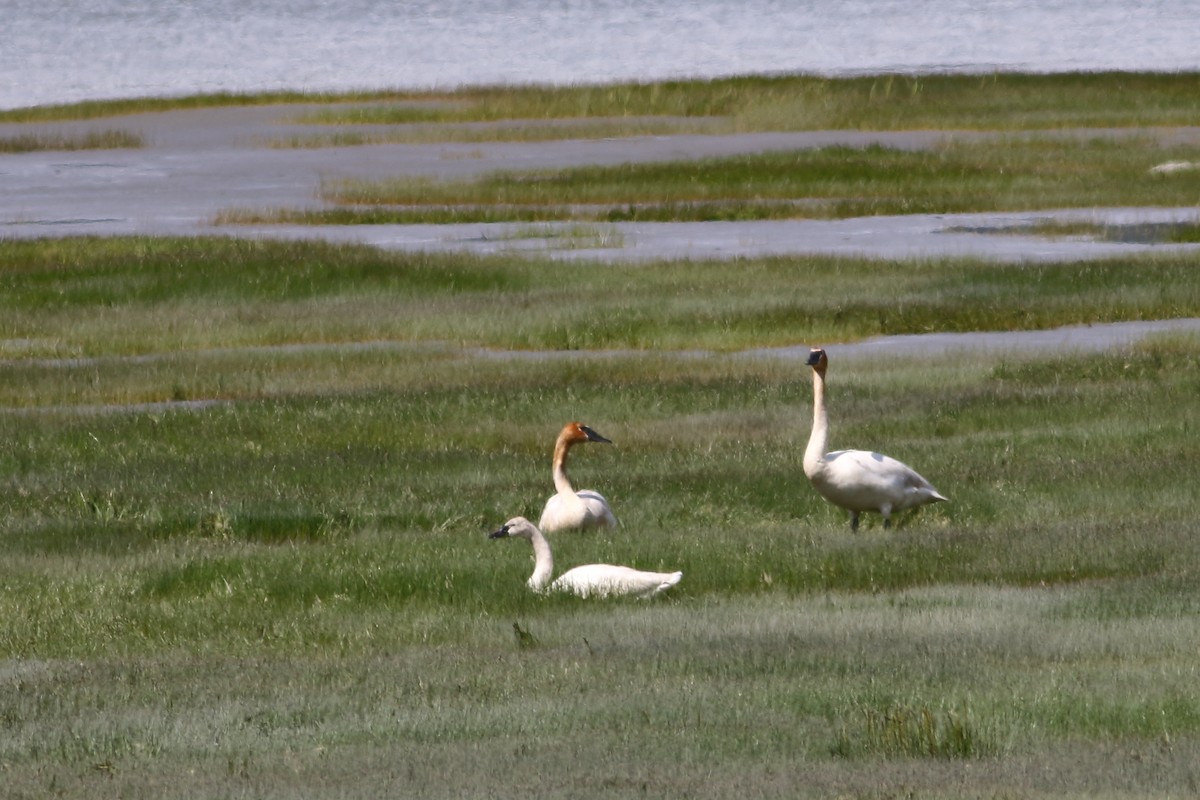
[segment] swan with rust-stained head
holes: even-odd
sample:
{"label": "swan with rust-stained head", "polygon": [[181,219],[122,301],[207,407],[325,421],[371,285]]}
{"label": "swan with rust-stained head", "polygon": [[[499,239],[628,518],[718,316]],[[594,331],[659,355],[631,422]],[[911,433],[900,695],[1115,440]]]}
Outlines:
{"label": "swan with rust-stained head", "polygon": [[589,427],[578,422],[570,422],[565,425],[557,438],[553,454],[553,478],[557,493],[548,500],[541,515],[539,526],[546,533],[575,529],[586,529],[604,527],[613,528],[617,527],[617,520],[604,497],[597,492],[589,490],[576,491],[569,480],[566,470],[567,457],[571,447],[576,444],[589,442],[610,443],[612,442]]}
{"label": "swan with rust-stained head", "polygon": [[552,581],[553,559],[549,543],[540,530],[524,517],[515,517],[490,534],[488,539],[511,538],[524,538],[532,543],[536,567],[526,584],[535,592],[566,592],[582,597],[632,596],[646,598],[652,597],[679,583],[683,572],[663,573],[637,570],[629,567],[604,564],[592,564],[573,568]]}
{"label": "swan with rust-stained head", "polygon": [[814,399],[812,431],[803,459],[804,472],[820,495],[832,503],[850,511],[851,530],[857,530],[861,512],[879,512],[883,517],[885,528],[890,527],[891,514],[926,504],[947,500],[930,482],[902,462],[879,453],[857,450],[826,451],[828,443],[828,422],[825,404],[825,377],[828,361],[827,355],[823,349],[813,349],[807,362],[813,369]]}

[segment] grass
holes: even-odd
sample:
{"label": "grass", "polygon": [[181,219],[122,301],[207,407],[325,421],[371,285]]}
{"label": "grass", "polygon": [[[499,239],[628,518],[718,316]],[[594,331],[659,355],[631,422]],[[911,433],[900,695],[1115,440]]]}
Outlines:
{"label": "grass", "polygon": [[1200,75],[1193,73],[1118,73],[935,75],[874,75],[849,78],[825,78],[805,75],[751,76],[705,80],[565,86],[538,85],[466,87],[454,91],[350,93],[336,96],[290,92],[255,94],[220,94],[175,98],[103,101],[0,111],[0,122],[42,122],[211,106],[304,103],[323,105],[303,118],[307,122],[325,125],[419,125],[617,118],[643,124],[647,118],[686,120],[722,119],[735,130],[1006,130],[1049,130],[1069,128],[1150,127],[1193,125],[1197,123],[1196,94],[1200,87]]}
{"label": "grass", "polygon": [[13,136],[0,137],[0,153],[23,153],[28,152],[62,150],[66,151],[108,149],[134,149],[143,147],[145,143],[141,135],[121,130],[87,131],[79,134],[25,134]]}
{"label": "grass", "polygon": [[609,222],[721,221],[953,213],[1106,206],[1193,205],[1200,201],[1200,170],[1151,176],[1150,169],[1167,158],[1197,158],[1196,147],[1164,147],[1153,139],[1020,138],[992,141],[948,141],[934,148],[911,151],[880,147],[833,147],[670,162],[577,167],[552,170],[495,172],[467,180],[441,181],[425,178],[337,181],[324,186],[321,197],[332,207],[317,210],[233,211],[220,216],[218,223],[347,224],[574,221]]}
{"label": "grass", "polygon": [[369,102],[385,98],[403,99],[406,95],[389,92],[352,92],[335,95],[294,91],[252,93],[221,92],[208,94],[171,97],[120,98],[93,100],[62,104],[51,104],[0,111],[0,123],[42,123],[105,118],[135,114],[168,112],[178,110],[226,107],[272,105],[291,105],[302,103]]}
{"label": "grass", "polygon": [[[0,301],[7,310],[0,328],[0,351],[19,358],[62,357],[83,359],[48,371],[37,367],[22,381],[0,382],[1,405],[18,405],[26,379],[64,398],[104,397],[103,385],[91,380],[98,368],[130,375],[128,386],[174,374],[170,392],[139,390],[120,402],[165,400],[177,397],[243,396],[273,378],[256,364],[309,365],[312,347],[361,343],[339,352],[338,373],[310,380],[369,382],[380,362],[397,359],[453,369],[461,347],[528,350],[736,350],[809,341],[845,341],[881,334],[1019,329],[1195,315],[1200,302],[1192,255],[1179,254],[1076,263],[998,265],[966,260],[910,262],[902,266],[873,260],[814,257],[678,263],[546,266],[515,253],[490,258],[378,251],[367,247],[222,239],[77,239],[5,242],[0,248]],[[225,365],[219,388],[191,378],[209,373],[190,364]],[[152,357],[92,362],[89,358]]]}
{"label": "grass", "polygon": [[[733,132],[733,125],[727,120],[706,118],[647,117],[642,119],[620,118],[604,118],[573,120],[553,119],[544,122],[519,120],[503,123],[446,123],[408,124],[368,123],[369,127],[348,121],[339,129],[272,137],[266,141],[269,147],[280,149],[364,146],[368,145],[393,144],[520,142],[554,141],[566,139],[595,139],[694,134],[715,135]],[[330,112],[304,118],[306,122],[320,124]]]}
{"label": "grass", "polygon": [[[1194,254],[1149,255],[1080,263],[889,262],[816,257],[649,264],[554,263],[514,252],[492,257],[391,253],[360,247],[211,238],[0,241],[0,726],[0,776],[6,797],[647,797],[1151,798],[1194,795],[1200,782],[1200,694],[1194,677],[1200,627],[1195,509],[1200,338],[1176,334],[1113,352],[842,359],[835,343],[877,334],[994,330],[1200,315]],[[434,98],[362,96],[417,108],[414,124],[461,124],[522,115],[668,114],[777,124],[844,119],[909,126],[931,118],[1042,127],[1184,119],[1196,96],[1191,75],[965,79],[761,80],[558,90],[514,87]],[[829,151],[829,203],[964,203],[955,182],[1014,204],[1035,196],[1115,197],[1144,179],[1162,196],[1190,190],[1188,173],[1142,177],[1161,160],[1195,158],[1136,138],[1121,146],[1012,138],[998,151],[873,152],[853,186],[853,152]],[[658,602],[590,602],[528,593],[529,551],[486,541],[486,532],[516,513],[536,516],[549,491],[549,439],[567,418],[589,421],[617,444],[574,454],[571,475],[608,496],[624,525],[612,534],[555,538],[559,566],[600,561],[685,571],[683,583]],[[834,446],[873,446],[914,465],[952,499],[882,529],[874,517],[851,535],[845,514],[820,500],[799,471],[812,395],[806,367],[782,357],[746,357],[747,348],[827,344]],[[518,203],[486,194],[530,192],[535,213],[579,192],[650,193],[650,204],[775,204],[805,183],[752,159],[691,173],[709,197],[684,199],[671,171],[535,175],[462,187],[468,207]],[[605,244],[605,225],[545,226],[532,216],[512,244],[560,232],[584,248]],[[278,96],[170,102],[289,101]]]}
{"label": "grass", "polygon": [[1200,242],[1200,225],[1188,222],[1118,224],[1099,224],[1088,221],[1067,221],[1045,220],[1030,224],[998,228],[986,231],[990,233],[1017,235],[1034,235],[1049,238],[1085,238],[1104,241],[1132,243],[1179,244],[1192,244]]}
{"label": "grass", "polygon": [[507,240],[514,241],[526,240],[551,241],[558,247],[564,246],[569,249],[587,249],[620,248],[624,246],[625,240],[620,230],[611,226],[581,225],[558,227],[532,225],[507,231],[501,237]]}
{"label": "grass", "polygon": [[[825,343],[876,332],[1018,328],[1073,321],[1197,315],[1200,304],[1189,255],[1078,264],[888,263],[820,258],[631,266],[545,263],[534,258],[407,255],[317,244],[122,238],[1,243],[0,514],[0,764],[9,797],[490,796],[497,789],[534,796],[1155,797],[1192,794],[1200,774],[1200,702],[1193,671],[1200,638],[1194,486],[1200,339],[1176,335],[1112,353],[847,360],[831,344],[830,397],[834,446],[875,446],[916,466],[951,498],[883,532],[875,518],[852,536],[845,514],[820,501],[799,472],[812,391],[802,364],[727,352],[767,344]],[[589,421],[617,443],[573,455],[573,477],[609,497],[624,525],[614,534],[555,538],[558,563],[617,562],[685,572],[683,583],[659,602],[588,602],[528,593],[529,551],[487,541],[486,532],[517,512],[535,517],[549,492],[549,436],[572,417]],[[581,350],[513,357],[474,347]],[[128,406],[170,399],[219,401],[209,405]]]}

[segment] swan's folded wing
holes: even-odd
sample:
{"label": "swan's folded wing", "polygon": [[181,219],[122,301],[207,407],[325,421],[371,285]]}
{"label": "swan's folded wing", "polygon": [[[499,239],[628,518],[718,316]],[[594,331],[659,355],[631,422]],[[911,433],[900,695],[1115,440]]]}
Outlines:
{"label": "swan's folded wing", "polygon": [[572,593],[582,597],[630,596],[651,597],[678,583],[682,577],[682,572],[664,573],[641,571],[628,567],[603,564],[593,564],[573,568],[557,578],[551,586],[552,590]]}
{"label": "swan's folded wing", "polygon": [[902,462],[877,452],[858,450],[843,450],[829,453],[825,458],[830,473],[839,484],[841,478],[860,486],[871,486],[881,490],[902,490],[912,488],[933,489],[932,485],[914,470]]}
{"label": "swan's folded wing", "polygon": [[550,497],[545,506],[539,522],[539,528],[544,532],[549,533],[578,528],[617,527],[617,520],[602,495],[592,490],[583,490],[574,494],[578,501],[569,495],[557,494]]}

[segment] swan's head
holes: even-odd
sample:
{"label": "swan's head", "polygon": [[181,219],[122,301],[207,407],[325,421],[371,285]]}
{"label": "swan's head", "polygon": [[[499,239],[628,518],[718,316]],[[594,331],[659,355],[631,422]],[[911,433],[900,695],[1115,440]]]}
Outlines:
{"label": "swan's head", "polygon": [[814,369],[815,371],[823,376],[826,371],[828,362],[826,353],[823,349],[817,348],[813,348],[806,363]]}
{"label": "swan's head", "polygon": [[579,422],[571,422],[566,424],[560,434],[560,439],[570,443],[592,442],[607,443],[612,443],[612,441],[601,435],[593,429]]}
{"label": "swan's head", "polygon": [[535,529],[534,525],[528,519],[519,516],[511,519],[496,530],[490,533],[488,539],[513,538],[521,538],[532,539]]}

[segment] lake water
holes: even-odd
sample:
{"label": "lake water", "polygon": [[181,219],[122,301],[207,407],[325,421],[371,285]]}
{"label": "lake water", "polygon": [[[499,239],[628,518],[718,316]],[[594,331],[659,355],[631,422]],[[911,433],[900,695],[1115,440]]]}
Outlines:
{"label": "lake water", "polygon": [[837,75],[882,71],[1050,71],[1124,69],[1167,71],[1200,69],[1200,32],[1194,0],[757,0],[191,0],[0,0],[0,109],[99,98],[281,89],[429,88],[488,83],[567,83],[791,72]]}

